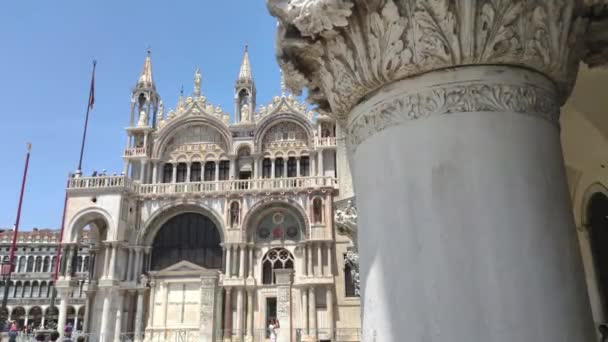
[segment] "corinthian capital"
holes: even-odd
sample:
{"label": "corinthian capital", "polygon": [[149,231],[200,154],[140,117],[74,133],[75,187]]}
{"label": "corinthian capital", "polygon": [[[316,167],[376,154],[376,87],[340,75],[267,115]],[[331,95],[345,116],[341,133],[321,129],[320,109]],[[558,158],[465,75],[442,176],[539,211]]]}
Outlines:
{"label": "corinthian capital", "polygon": [[279,19],[278,58],[285,74],[287,86],[296,92],[305,87],[309,90],[309,101],[318,105],[320,110],[332,113],[340,119],[367,95],[389,83],[433,70],[474,64],[512,65],[535,70],[547,76],[556,84],[562,101],[566,99],[574,82],[579,61],[585,52],[582,37],[587,27],[583,0],[267,0],[271,13]]}

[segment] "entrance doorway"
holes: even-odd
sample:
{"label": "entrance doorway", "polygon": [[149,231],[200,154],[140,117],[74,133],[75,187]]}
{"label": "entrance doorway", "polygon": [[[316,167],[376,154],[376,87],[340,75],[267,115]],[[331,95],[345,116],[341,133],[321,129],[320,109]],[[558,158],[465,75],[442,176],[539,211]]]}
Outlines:
{"label": "entrance doorway", "polygon": [[[277,317],[277,298],[275,297],[270,297],[266,299],[266,325],[264,326],[268,327],[270,320]],[[266,338],[270,337],[268,329],[264,329],[266,330]]]}

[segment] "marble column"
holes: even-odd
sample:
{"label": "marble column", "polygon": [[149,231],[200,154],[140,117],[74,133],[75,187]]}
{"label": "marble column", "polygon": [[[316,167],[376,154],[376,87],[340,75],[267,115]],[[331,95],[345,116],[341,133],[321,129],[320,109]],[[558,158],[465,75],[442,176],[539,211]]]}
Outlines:
{"label": "marble column", "polygon": [[57,330],[62,338],[64,333],[67,317],[67,302],[69,298],[69,294],[70,288],[62,288],[57,290],[57,294],[59,295],[60,301],[58,319],[57,326]]}
{"label": "marble column", "polygon": [[116,255],[118,247],[118,243],[112,243],[111,246],[111,255],[109,264],[108,277],[108,278],[113,280],[115,277],[115,269]]}
{"label": "marble column", "polygon": [[246,341],[253,341],[253,321],[254,303],[253,299],[254,291],[253,289],[247,289],[247,332]]}
{"label": "marble column", "polygon": [[225,247],[226,251],[226,266],[225,277],[227,278],[231,278],[232,270],[232,260],[231,256],[232,252],[232,246],[230,245],[228,245]]}
{"label": "marble column", "polygon": [[249,251],[248,270],[248,278],[253,278],[254,264],[253,252],[254,246],[252,245],[250,245],[248,249]]}
{"label": "marble column", "polygon": [[128,248],[128,254],[127,265],[125,281],[131,281],[132,279],[133,273],[132,275],[134,260],[134,255],[133,250],[132,248]]}
{"label": "marble column", "polygon": [[309,331],[309,306],[308,293],[308,289],[304,288],[301,289],[302,297],[302,326],[303,332],[301,333],[305,336],[308,336],[310,332]]}
{"label": "marble column", "polygon": [[224,341],[231,341],[232,337],[232,316],[233,312],[232,309],[231,288],[226,286],[225,290],[224,307],[224,329],[223,333]]}
{"label": "marble column", "polygon": [[318,157],[318,164],[317,162],[318,170],[318,176],[324,176],[324,149],[319,149],[317,153]]}
{"label": "marble column", "polygon": [[306,245],[306,249],[307,255],[306,259],[307,265],[307,274],[308,276],[312,276],[314,275],[313,270],[313,263],[312,244],[310,243]]}
{"label": "marble column", "polygon": [[334,330],[335,326],[334,309],[334,305],[333,288],[334,287],[330,286],[326,288],[326,303],[327,311],[326,320],[329,324],[328,328],[330,332],[331,336],[335,336],[335,332]]}
{"label": "marble column", "polygon": [[134,336],[134,341],[139,342],[143,340],[143,332],[144,328],[143,324],[144,318],[144,301],[145,289],[137,289],[136,310],[135,321]]}
{"label": "marble column", "polygon": [[117,294],[116,312],[115,317],[114,338],[114,342],[121,342],[120,335],[121,337],[122,329],[122,324],[123,302],[123,293],[119,292]]}
{"label": "marble column", "polygon": [[308,276],[307,267],[307,248],[304,244],[300,246],[301,254],[301,272],[304,277]]}
{"label": "marble column", "polygon": [[273,179],[275,178],[275,158],[270,158],[271,160],[271,173],[270,178]]}
{"label": "marble column", "polygon": [[[559,113],[570,92],[585,48],[587,24],[583,1],[524,0],[520,2],[454,1],[304,1],[268,0],[271,13],[280,19],[277,53],[289,87],[312,89],[311,100],[345,127],[359,213],[359,239],[364,341],[429,341],[593,341],[595,337],[572,216],[559,133]],[[393,228],[384,230],[366,229],[379,226]]]}
{"label": "marble column", "polygon": [[[78,330],[78,321],[79,323],[78,316],[78,312],[79,308],[76,308],[75,310],[74,321],[73,328],[74,330]],[[26,325],[27,327],[27,322]]]}
{"label": "marble column", "polygon": [[111,318],[110,313],[111,299],[112,293],[111,289],[103,292],[103,296],[104,295],[102,307],[102,312],[100,324],[100,341],[103,342],[109,341],[110,337],[107,333]]}
{"label": "marble column", "polygon": [[333,272],[332,273],[333,267],[333,263],[332,265],[333,260],[332,255],[333,257],[333,243],[329,242],[326,246],[327,265],[325,269],[325,275],[330,276],[332,276]]}
{"label": "marble column", "polygon": [[93,297],[95,293],[96,292],[92,292],[86,291],[85,294],[85,308],[83,320],[83,330],[82,328],[83,333],[88,333],[89,331],[89,326],[91,306]]}
{"label": "marble column", "polygon": [[152,180],[152,184],[156,184],[158,179],[158,166],[159,162],[155,161],[153,163]]}
{"label": "marble column", "polygon": [[175,183],[176,183],[177,177],[177,163],[173,163],[172,166],[173,166],[172,173],[172,181],[170,182]]}
{"label": "marble column", "polygon": [[[221,161],[219,160],[218,159],[215,163],[215,176],[214,178],[216,182],[219,181],[219,175],[220,165]],[[201,172],[204,172],[204,170],[201,170]]]}
{"label": "marble column", "polygon": [[243,325],[244,311],[244,289],[242,288],[238,288],[237,291],[237,304],[236,327],[236,332],[237,340],[240,341],[240,340],[243,335],[243,329],[244,323]]}
{"label": "marble column", "polygon": [[187,163],[187,168],[186,181],[184,182],[188,183],[191,182],[191,163]]}
{"label": "marble column", "polygon": [[300,177],[301,175],[301,159],[302,158],[298,157],[296,159],[296,165],[297,163],[296,170],[296,177]]}
{"label": "marble column", "polygon": [[322,243],[318,243],[317,245],[316,243],[317,255],[317,266],[318,264],[317,270],[318,276],[322,276],[324,275],[323,268],[323,245]]}
{"label": "marble column", "polygon": [[317,328],[317,323],[316,300],[316,291],[315,287],[311,287],[308,289],[309,293],[309,310],[308,308],[309,314],[309,335],[315,342],[318,335]]}
{"label": "marble column", "polygon": [[156,283],[153,279],[151,282],[150,280],[150,292],[148,306],[149,314],[148,312],[147,326],[151,327],[153,325],[154,319],[154,314],[155,310],[154,310],[156,298]]}
{"label": "marble column", "polygon": [[239,266],[239,277],[240,279],[244,279],[245,277],[245,256],[246,254],[245,247],[246,249],[245,245],[240,245],[239,248],[240,255]]}
{"label": "marble column", "polygon": [[142,185],[145,181],[145,173],[147,161],[142,160],[141,162],[140,160],[140,169],[139,180]]}

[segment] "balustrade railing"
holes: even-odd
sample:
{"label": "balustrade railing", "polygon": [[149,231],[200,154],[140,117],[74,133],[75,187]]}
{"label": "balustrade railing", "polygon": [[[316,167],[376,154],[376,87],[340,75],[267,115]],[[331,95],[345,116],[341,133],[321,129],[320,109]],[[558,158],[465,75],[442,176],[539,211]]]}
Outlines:
{"label": "balustrade railing", "polygon": [[146,156],[147,152],[147,151],[146,147],[134,147],[136,148],[131,148],[125,149],[124,154],[125,157],[129,157]]}
{"label": "balustrade railing", "polygon": [[127,190],[142,195],[165,195],[189,193],[226,193],[256,191],[263,191],[286,190],[316,188],[333,188],[337,186],[337,180],[332,177],[301,177],[269,179],[258,179],[200,182],[176,183],[141,184],[135,183],[126,177],[122,176],[103,176],[101,177],[92,177],[74,178],[70,179],[68,186],[68,190],[95,190],[99,189],[120,190]]}
{"label": "balustrade railing", "polygon": [[336,146],[336,137],[318,137],[314,139],[317,146]]}

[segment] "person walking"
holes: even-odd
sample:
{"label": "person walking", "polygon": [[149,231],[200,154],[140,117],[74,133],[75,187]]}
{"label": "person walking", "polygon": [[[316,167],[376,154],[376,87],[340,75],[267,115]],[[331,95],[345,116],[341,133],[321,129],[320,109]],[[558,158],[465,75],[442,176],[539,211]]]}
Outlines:
{"label": "person walking", "polygon": [[274,318],[272,318],[270,319],[269,328],[269,333],[270,341],[272,342],[276,342],[277,340],[277,329],[279,329],[280,328],[278,320]]}

